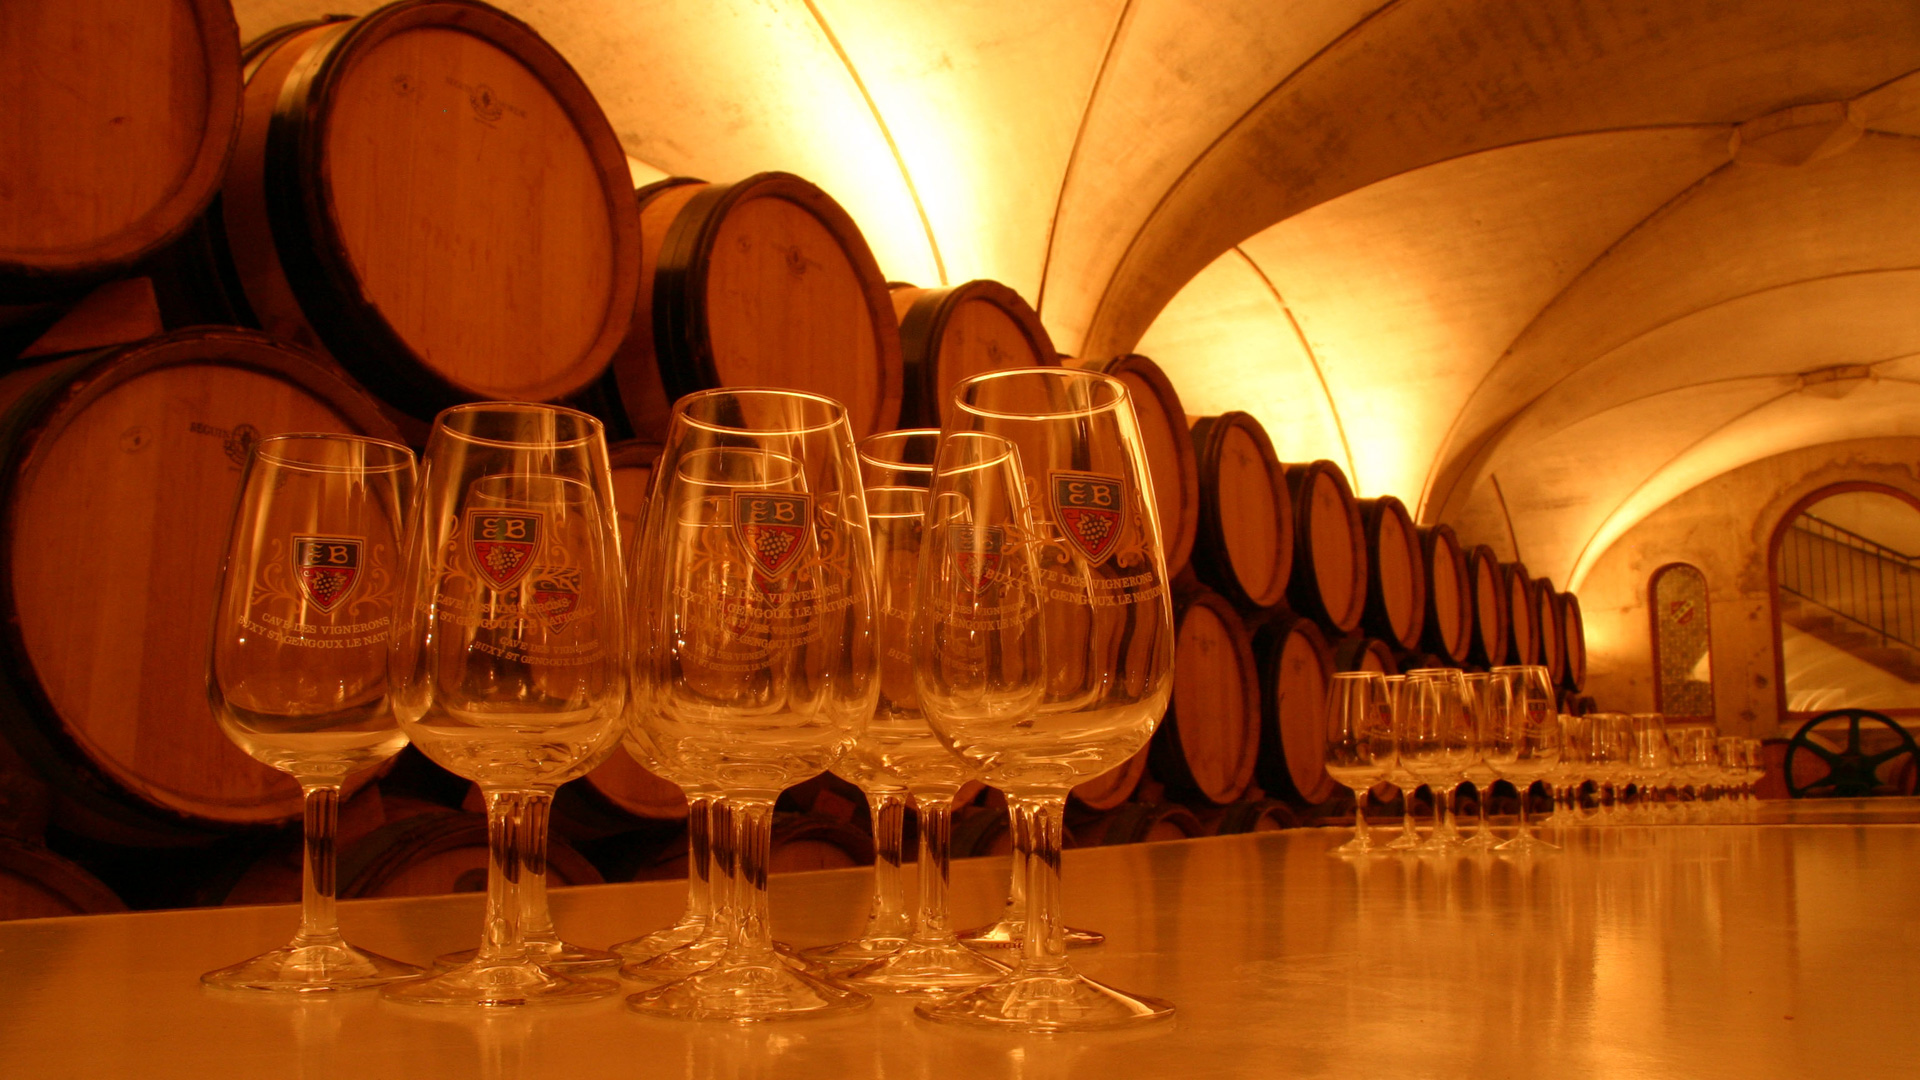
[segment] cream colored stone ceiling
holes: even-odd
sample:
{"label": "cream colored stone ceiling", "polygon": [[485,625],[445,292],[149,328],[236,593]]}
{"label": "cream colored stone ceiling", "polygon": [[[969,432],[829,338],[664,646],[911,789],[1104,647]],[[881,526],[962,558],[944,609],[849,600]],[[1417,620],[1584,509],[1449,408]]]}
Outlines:
{"label": "cream colored stone ceiling", "polygon": [[[726,180],[779,168],[818,182],[855,214],[889,277],[928,285],[994,277],[1034,300],[1063,350],[1092,356],[1137,348],[1163,362],[1194,413],[1244,407],[1266,422],[1285,458],[1330,457],[1349,467],[1363,494],[1393,493],[1567,586],[1639,517],[1696,483],[1760,456],[1834,439],[1920,431],[1920,35],[1916,0],[1130,0],[500,0],[554,43],[592,87],[640,169]],[[368,11],[365,0],[236,0],[244,34],[329,11]],[[1869,364],[1839,398],[1800,390],[1802,371]],[[1731,152],[1738,127],[1796,105],[1799,124]],[[1816,147],[1823,156],[1799,165],[1757,163]]]}

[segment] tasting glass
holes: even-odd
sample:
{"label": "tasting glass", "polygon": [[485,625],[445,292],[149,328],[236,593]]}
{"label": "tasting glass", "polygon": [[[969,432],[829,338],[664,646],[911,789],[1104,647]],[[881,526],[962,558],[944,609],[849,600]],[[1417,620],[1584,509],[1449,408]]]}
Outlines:
{"label": "tasting glass", "polygon": [[1492,670],[1488,760],[1495,772],[1512,783],[1519,795],[1519,817],[1517,834],[1494,849],[1505,854],[1522,855],[1557,850],[1557,846],[1530,834],[1528,817],[1529,791],[1532,783],[1552,774],[1562,750],[1562,733],[1548,670],[1540,665],[1499,666]]}
{"label": "tasting glass", "polygon": [[[926,539],[942,545],[926,561],[923,596],[946,611],[964,608],[990,618],[1010,600],[1031,614],[1034,604],[1023,554],[1010,548],[1006,523],[976,521],[979,510],[1009,505],[1004,493],[1025,483],[1012,447],[997,436],[963,431],[942,439],[938,430],[913,430],[874,435],[858,444],[872,532],[881,647],[880,696],[872,721],[841,765],[902,779],[919,815],[919,908],[909,939],[884,956],[842,976],[851,986],[893,992],[941,992],[968,989],[1001,976],[1008,968],[961,944],[950,926],[948,912],[952,804],[961,787],[975,776],[972,766],[940,742],[919,705],[911,644],[913,607]],[[943,508],[940,518],[927,522],[929,504]]]}
{"label": "tasting glass", "polygon": [[[628,721],[621,744],[635,761],[662,778],[680,787],[687,800],[688,893],[682,916],[671,925],[610,946],[610,951],[622,959],[621,975],[638,980],[658,982],[681,978],[717,960],[724,950],[727,936],[721,901],[722,883],[715,880],[718,865],[731,862],[730,849],[724,849],[726,829],[716,827],[717,788],[662,761],[633,720],[632,700],[630,696]],[[716,841],[724,846],[716,851]]]}
{"label": "tasting glass", "polygon": [[1407,767],[1430,788],[1434,798],[1434,824],[1432,833],[1419,850],[1442,853],[1460,842],[1454,825],[1453,804],[1454,791],[1464,780],[1464,773],[1475,752],[1474,714],[1467,707],[1462,672],[1447,667],[1409,670],[1402,691],[1408,732],[1417,736],[1413,756],[1402,755]]}
{"label": "tasting glass", "polygon": [[295,434],[261,439],[247,462],[221,577],[208,673],[211,709],[227,736],[256,759],[292,775],[304,792],[303,902],[300,929],[289,945],[201,977],[209,987],[276,991],[324,991],[376,985],[421,974],[420,969],[354,948],[340,934],[335,905],[335,837],[341,788],[348,773],[386,759],[406,744],[390,702],[386,654],[393,617],[403,509],[411,495],[416,469],[412,452],[395,444],[347,435]]}
{"label": "tasting glass", "polygon": [[1330,777],[1353,792],[1355,803],[1355,831],[1352,839],[1332,852],[1336,855],[1365,855],[1378,850],[1372,842],[1365,816],[1367,792],[1386,777],[1395,763],[1396,748],[1392,711],[1384,678],[1378,673],[1369,671],[1335,672],[1329,685],[1325,722],[1325,767]]}
{"label": "tasting glass", "polygon": [[1638,818],[1649,823],[1656,823],[1665,819],[1663,795],[1672,767],[1672,753],[1664,716],[1657,713],[1630,714],[1634,743],[1632,773],[1638,793]]}
{"label": "tasting glass", "polygon": [[[1060,848],[1066,797],[1071,786],[1121,763],[1146,744],[1165,709],[1173,686],[1173,622],[1158,522],[1137,421],[1125,384],[1105,375],[1073,368],[1025,368],[987,373],[962,382],[949,405],[946,435],[980,430],[1011,442],[1025,476],[992,506],[929,505],[929,523],[953,523],[950,542],[929,536],[923,545],[922,587],[932,588],[931,561],[946,554],[984,558],[994,543],[1019,542],[1015,567],[1029,557],[1034,577],[1018,584],[1036,597],[1038,616],[1024,619],[1010,596],[989,619],[961,595],[947,607],[930,599],[915,606],[915,667],[922,707],[941,739],[1007,795],[1027,861],[1026,934],[1014,972],[941,1006],[920,1005],[919,1014],[933,1019],[1041,1031],[1068,1031],[1128,1024],[1171,1016],[1172,1004],[1104,987],[1075,972],[1067,957],[1060,915]],[[1033,699],[1029,666],[1039,664],[1040,698]],[[971,548],[960,528],[972,514]]]}
{"label": "tasting glass", "polygon": [[1498,775],[1488,763],[1486,753],[1488,739],[1489,703],[1491,676],[1483,671],[1462,675],[1463,700],[1472,717],[1474,736],[1474,750],[1463,772],[1464,779],[1475,786],[1476,796],[1477,824],[1474,834],[1463,841],[1461,846],[1473,850],[1491,850],[1499,841],[1490,828],[1488,813],[1492,786],[1498,779]]}
{"label": "tasting glass", "polygon": [[648,1015],[748,1022],[828,1014],[868,1005],[866,995],[836,985],[782,956],[772,939],[765,891],[774,804],[781,790],[830,768],[870,722],[878,689],[872,553],[863,491],[846,409],[832,399],[791,391],[742,387],[693,393],[676,403],[637,552],[632,607],[639,619],[633,649],[634,726],[664,765],[719,790],[733,845],[721,868],[729,875],[730,914],[727,944],[719,960],[677,981],[628,997],[629,1008]]}
{"label": "tasting glass", "polygon": [[1622,713],[1593,713],[1589,718],[1593,725],[1590,758],[1591,766],[1598,788],[1596,795],[1600,820],[1612,824],[1619,820],[1631,767],[1632,733],[1630,720]]}
{"label": "tasting glass", "polygon": [[569,409],[521,403],[484,403],[450,408],[436,417],[423,461],[420,491],[409,517],[397,625],[389,657],[397,712],[412,742],[442,767],[477,784],[485,800],[489,832],[489,878],[483,934],[475,959],[433,978],[389,986],[386,996],[408,1004],[501,1005],[572,1003],[607,996],[618,988],[611,980],[571,976],[543,966],[548,945],[528,941],[526,920],[535,873],[545,867],[545,808],[559,784],[600,762],[616,747],[626,694],[620,551],[603,430],[597,419]]}
{"label": "tasting glass", "polygon": [[1406,684],[1406,675],[1394,674],[1383,676],[1396,739],[1396,754],[1385,780],[1400,792],[1403,813],[1401,831],[1382,848],[1387,851],[1411,851],[1421,846],[1413,811],[1415,796],[1422,781],[1408,769],[1409,750],[1402,699]]}
{"label": "tasting glass", "polygon": [[1745,789],[1743,799],[1750,811],[1758,809],[1757,785],[1764,780],[1766,771],[1766,760],[1763,740],[1747,737],[1745,755]]}
{"label": "tasting glass", "polygon": [[1585,717],[1562,713],[1558,715],[1562,736],[1562,751],[1557,765],[1550,771],[1548,787],[1553,797],[1553,810],[1542,825],[1560,832],[1579,824],[1578,807],[1579,792],[1588,776],[1588,757],[1591,750],[1591,722]]}

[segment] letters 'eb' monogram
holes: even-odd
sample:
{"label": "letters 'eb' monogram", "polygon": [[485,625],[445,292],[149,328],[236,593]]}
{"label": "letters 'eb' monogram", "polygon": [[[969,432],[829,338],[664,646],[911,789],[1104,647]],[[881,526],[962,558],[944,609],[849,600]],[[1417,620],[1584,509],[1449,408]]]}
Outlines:
{"label": "letters 'eb' monogram", "polygon": [[293,559],[296,579],[304,599],[324,613],[332,613],[353,590],[359,579],[362,561],[363,542],[356,538],[309,536],[294,536],[293,541]]}
{"label": "letters 'eb' monogram", "polygon": [[1126,517],[1125,485],[1120,478],[1083,472],[1053,472],[1051,476],[1051,494],[1055,518],[1068,541],[1095,566],[1101,564],[1116,550]]}
{"label": "letters 'eb' monogram", "polygon": [[997,526],[981,528],[964,524],[952,526],[948,534],[948,543],[956,561],[956,570],[960,578],[974,594],[978,594],[996,579],[1005,548],[1004,530]]}
{"label": "letters 'eb' monogram", "polygon": [[811,526],[810,496],[799,494],[781,494],[757,492],[735,492],[733,498],[733,531],[738,542],[757,572],[767,579],[779,578],[796,566],[807,545]]}
{"label": "letters 'eb' monogram", "polygon": [[501,510],[469,510],[467,516],[466,545],[471,560],[478,574],[491,588],[505,590],[517,584],[531,569],[542,537],[543,515],[538,512]]}

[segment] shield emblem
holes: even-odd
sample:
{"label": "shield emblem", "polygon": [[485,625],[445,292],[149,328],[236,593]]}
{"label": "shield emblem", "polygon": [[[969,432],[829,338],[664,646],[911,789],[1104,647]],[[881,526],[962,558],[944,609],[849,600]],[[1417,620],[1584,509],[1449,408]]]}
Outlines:
{"label": "shield emblem", "polygon": [[324,613],[332,613],[353,590],[359,580],[364,542],[356,538],[308,536],[294,536],[293,555],[296,580],[304,599]]}
{"label": "shield emblem", "polygon": [[483,580],[494,589],[505,590],[517,584],[531,570],[541,539],[544,517],[536,511],[469,510],[466,530],[468,551],[473,565]]}
{"label": "shield emblem", "polygon": [[1096,567],[1104,562],[1116,549],[1126,518],[1125,484],[1120,478],[1083,472],[1056,472],[1051,474],[1051,492],[1055,519],[1068,541]]}
{"label": "shield emblem", "polygon": [[755,492],[736,492],[733,497],[733,530],[737,540],[758,573],[766,579],[778,578],[795,567],[806,547],[811,527],[810,496],[798,494],[782,494]]}
{"label": "shield emblem", "polygon": [[961,580],[976,596],[996,580],[1006,544],[1004,530],[997,526],[981,528],[971,525],[954,525],[948,533],[949,548],[955,560],[956,570]]}

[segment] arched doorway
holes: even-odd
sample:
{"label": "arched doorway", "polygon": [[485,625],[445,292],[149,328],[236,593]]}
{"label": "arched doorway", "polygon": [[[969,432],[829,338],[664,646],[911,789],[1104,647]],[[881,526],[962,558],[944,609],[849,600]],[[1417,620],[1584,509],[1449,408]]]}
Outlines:
{"label": "arched doorway", "polygon": [[1878,485],[1856,484],[1825,488],[1804,499],[1784,517],[1773,538],[1770,557],[1783,724],[1790,729],[1819,712],[1841,707],[1872,708],[1910,723],[1920,722],[1920,504],[1904,492]]}

